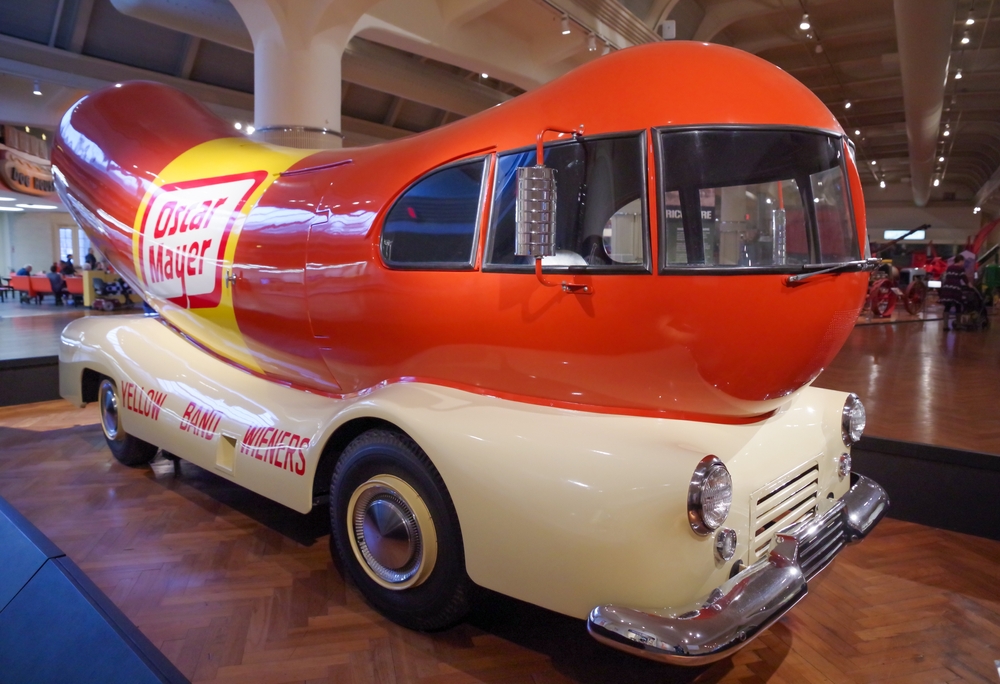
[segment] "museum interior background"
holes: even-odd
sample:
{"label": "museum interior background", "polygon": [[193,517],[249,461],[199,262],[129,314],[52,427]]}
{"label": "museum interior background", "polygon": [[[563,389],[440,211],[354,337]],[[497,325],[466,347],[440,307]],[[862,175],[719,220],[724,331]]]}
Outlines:
{"label": "museum interior background", "polygon": [[[1000,329],[950,330],[937,301],[933,264],[971,251],[990,316],[1000,295],[1000,127],[1000,4],[981,0],[0,0],[0,407],[0,495],[55,541],[148,641],[191,681],[994,681],[1000,650],[1000,515],[995,504],[1000,478],[1000,432],[995,400],[1000,382]],[[600,651],[573,620],[487,592],[467,622],[443,633],[414,633],[392,625],[369,607],[330,562],[323,516],[300,516],[191,466],[135,472],[114,465],[101,436],[96,408],[76,409],[58,398],[58,346],[61,329],[75,318],[141,313],[139,298],[109,289],[83,265],[91,243],[53,192],[49,145],[63,115],[84,94],[128,81],[151,80],[183,90],[253,140],[302,148],[361,147],[412,136],[487,110],[609,53],[662,40],[695,40],[728,46],[760,56],[805,84],[835,115],[853,144],[862,179],[871,250],[886,262],[843,350],[814,384],[859,394],[867,409],[868,428],[855,453],[855,468],[885,484],[894,503],[890,518],[869,542],[846,553],[799,609],[733,658],[689,672]],[[63,305],[8,278],[28,263],[42,274],[72,253],[82,289]],[[715,305],[721,310],[748,305],[735,289]],[[913,282],[929,284],[910,307]],[[615,91],[592,94],[615,107]]]}

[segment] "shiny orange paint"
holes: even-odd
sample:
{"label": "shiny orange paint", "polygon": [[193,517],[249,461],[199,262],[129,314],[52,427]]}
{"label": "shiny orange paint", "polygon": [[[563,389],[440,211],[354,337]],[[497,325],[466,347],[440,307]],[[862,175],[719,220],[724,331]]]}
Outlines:
{"label": "shiny orange paint", "polygon": [[[242,365],[276,381],[333,395],[358,393],[384,382],[419,380],[541,404],[598,411],[734,422],[750,421],[779,407],[788,395],[811,381],[841,348],[863,302],[867,277],[864,273],[818,276],[795,288],[786,287],[783,274],[663,275],[657,273],[574,276],[593,291],[585,296],[542,285],[534,274],[481,271],[488,220],[485,208],[474,271],[390,270],[378,251],[382,220],[397,196],[424,173],[450,161],[533,145],[542,129],[583,130],[584,135],[646,130],[648,146],[653,127],[720,124],[789,125],[843,134],[834,116],[809,90],[776,67],[746,53],[714,45],[674,42],[632,48],[597,60],[512,101],[439,129],[375,147],[316,152],[303,157],[275,178],[234,233],[236,245],[232,260],[232,303],[236,325],[253,361]],[[92,93],[65,116],[52,156],[65,197],[100,249],[133,286],[150,295],[134,266],[133,233],[139,208],[171,161],[200,144],[235,134],[190,98],[157,84],[137,83]],[[867,240],[858,171],[850,158],[847,163],[860,242]],[[658,254],[655,179],[650,167],[648,188],[652,254]],[[213,350],[213,328],[185,329],[185,334]],[[245,142],[248,174],[257,144]],[[167,310],[160,298],[150,296],[151,305]]]}

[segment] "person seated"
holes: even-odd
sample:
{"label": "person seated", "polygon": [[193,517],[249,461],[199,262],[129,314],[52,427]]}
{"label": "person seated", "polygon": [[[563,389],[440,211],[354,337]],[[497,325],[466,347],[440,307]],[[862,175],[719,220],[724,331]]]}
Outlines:
{"label": "person seated", "polygon": [[27,264],[17,271],[15,275],[20,276],[31,276],[32,266],[31,264]]}
{"label": "person seated", "polygon": [[46,275],[50,282],[51,288],[57,305],[62,305],[66,287],[65,281],[63,277],[58,271],[56,264],[53,264],[50,270]]}
{"label": "person seated", "polygon": [[70,276],[75,274],[76,270],[72,260],[72,253],[67,254],[66,260],[62,262],[60,272],[65,276]]}

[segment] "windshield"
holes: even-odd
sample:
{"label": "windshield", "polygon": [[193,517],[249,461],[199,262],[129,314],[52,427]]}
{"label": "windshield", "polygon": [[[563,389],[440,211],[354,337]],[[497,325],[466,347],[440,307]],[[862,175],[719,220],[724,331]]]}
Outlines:
{"label": "windshield", "polygon": [[758,268],[797,270],[808,264],[833,264],[860,259],[844,165],[843,147],[840,138],[828,134],[789,130],[722,129],[659,131],[660,186],[662,202],[661,257],[664,268]]}

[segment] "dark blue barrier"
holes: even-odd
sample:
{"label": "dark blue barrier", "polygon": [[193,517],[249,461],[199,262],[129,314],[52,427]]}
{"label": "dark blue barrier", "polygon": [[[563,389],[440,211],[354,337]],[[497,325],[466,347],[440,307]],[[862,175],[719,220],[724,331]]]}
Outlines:
{"label": "dark blue barrier", "polygon": [[187,684],[188,680],[166,658],[70,559],[6,501],[0,498],[0,684],[50,683],[85,684],[153,684],[163,682]]}

